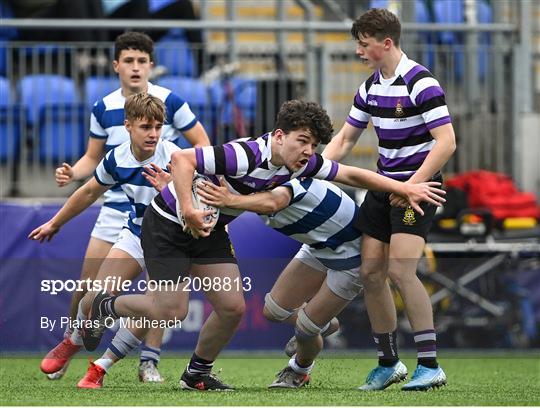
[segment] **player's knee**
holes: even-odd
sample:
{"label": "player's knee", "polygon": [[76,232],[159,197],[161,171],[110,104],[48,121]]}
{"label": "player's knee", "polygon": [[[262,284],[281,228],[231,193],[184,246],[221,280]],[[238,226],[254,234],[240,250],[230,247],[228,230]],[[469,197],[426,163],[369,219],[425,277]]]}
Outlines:
{"label": "player's knee", "polygon": [[399,289],[403,288],[416,283],[415,281],[419,279],[416,274],[416,271],[410,272],[399,270],[390,269],[388,272],[388,276],[392,283]]}
{"label": "player's knee", "polygon": [[338,331],[340,327],[340,323],[337,317],[332,318],[332,319],[327,326],[327,329],[322,331],[321,334],[325,337],[330,335]]}
{"label": "player's knee", "polygon": [[305,339],[307,340],[317,336],[328,329],[331,323],[329,323],[321,327],[311,320],[309,316],[305,313],[304,309],[299,309],[298,316],[296,322],[295,331],[295,335],[300,342]]}
{"label": "player's knee", "polygon": [[371,265],[367,264],[362,266],[360,269],[360,274],[363,285],[368,287],[379,286],[384,284],[386,279],[386,275],[383,270],[383,268],[379,266],[378,268],[376,264]]}
{"label": "player's knee", "polygon": [[282,322],[289,318],[295,311],[288,310],[281,307],[273,298],[269,292],[265,296],[265,304],[263,310],[263,314],[266,319],[273,322]]}
{"label": "player's knee", "polygon": [[232,321],[240,321],[245,313],[246,307],[245,302],[243,298],[238,298],[233,302],[229,302],[218,309],[220,310],[216,312],[223,318]]}

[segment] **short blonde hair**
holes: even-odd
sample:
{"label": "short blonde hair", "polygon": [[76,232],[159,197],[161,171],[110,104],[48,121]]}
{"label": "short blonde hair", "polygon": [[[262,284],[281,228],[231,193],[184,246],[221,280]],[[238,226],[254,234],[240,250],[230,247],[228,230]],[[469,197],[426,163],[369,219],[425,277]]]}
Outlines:
{"label": "short blonde hair", "polygon": [[166,114],[166,107],[162,100],[154,96],[147,93],[138,93],[127,98],[124,106],[125,118],[129,121],[144,119],[153,120],[160,122],[164,122]]}

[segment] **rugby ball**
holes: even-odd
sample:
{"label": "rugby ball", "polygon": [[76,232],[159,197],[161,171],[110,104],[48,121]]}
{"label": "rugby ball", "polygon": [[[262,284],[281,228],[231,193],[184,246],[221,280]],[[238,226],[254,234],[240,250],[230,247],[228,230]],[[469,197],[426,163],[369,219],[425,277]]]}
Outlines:
{"label": "rugby ball", "polygon": [[[192,201],[194,209],[207,210],[212,210],[213,213],[205,217],[205,222],[211,224],[212,228],[215,226],[218,220],[220,211],[219,212],[219,208],[203,203],[197,191],[197,186],[201,183],[205,181],[212,182],[208,177],[203,175],[195,174],[192,184]],[[183,215],[181,212],[178,200],[177,201],[176,210],[180,225],[184,228],[185,224],[185,220]]]}

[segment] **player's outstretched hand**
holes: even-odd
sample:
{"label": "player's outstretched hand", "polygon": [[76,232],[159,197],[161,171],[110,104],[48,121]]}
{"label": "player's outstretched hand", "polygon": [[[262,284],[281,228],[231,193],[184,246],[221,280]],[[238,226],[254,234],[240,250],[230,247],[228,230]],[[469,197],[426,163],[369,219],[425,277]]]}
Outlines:
{"label": "player's outstretched hand", "polygon": [[424,215],[423,211],[420,207],[420,202],[427,202],[440,207],[446,201],[443,196],[447,193],[443,190],[438,188],[442,183],[430,181],[416,184],[408,183],[404,183],[405,187],[405,195],[412,208],[417,211],[420,215]]}
{"label": "player's outstretched hand", "polygon": [[167,185],[172,179],[170,172],[171,172],[171,166],[169,163],[167,166],[169,173],[165,172],[162,168],[153,163],[148,164],[150,165],[144,167],[144,171],[141,173],[150,183],[157,191],[161,192],[161,190],[167,186]]}
{"label": "player's outstretched hand", "polygon": [[225,207],[229,206],[231,201],[232,195],[228,189],[225,182],[224,177],[219,178],[220,183],[220,187],[211,182],[205,181],[199,184],[197,189],[203,203],[217,207]]}
{"label": "player's outstretched hand", "polygon": [[73,181],[73,178],[74,174],[72,168],[69,164],[64,162],[61,167],[58,167],[55,171],[55,179],[59,187],[62,187],[67,185]]}
{"label": "player's outstretched hand", "polygon": [[32,231],[27,237],[32,240],[38,240],[42,244],[45,240],[50,241],[53,237],[59,230],[59,228],[53,225],[52,221],[48,221],[48,222],[40,226]]}

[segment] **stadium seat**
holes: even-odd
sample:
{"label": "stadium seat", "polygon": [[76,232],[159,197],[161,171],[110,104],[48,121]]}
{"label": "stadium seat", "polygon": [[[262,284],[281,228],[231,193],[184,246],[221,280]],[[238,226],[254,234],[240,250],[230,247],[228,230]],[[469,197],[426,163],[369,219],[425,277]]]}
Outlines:
{"label": "stadium seat", "polygon": [[177,94],[189,104],[192,111],[207,130],[209,130],[212,124],[215,115],[209,103],[209,93],[208,89],[204,83],[197,79],[188,77],[166,76],[159,79],[159,85],[169,89]]}
{"label": "stadium seat", "polygon": [[254,121],[255,117],[257,97],[257,84],[256,79],[244,77],[234,77],[230,79],[220,80],[215,82],[210,85],[210,92],[211,102],[213,106],[221,107],[221,112],[220,119],[223,124],[232,124],[234,119],[233,110],[234,106],[238,107],[242,114],[244,120],[250,121]]}
{"label": "stadium seat", "polygon": [[100,100],[102,98],[120,87],[118,77],[103,77],[93,76],[86,79],[84,86],[84,99],[87,109],[91,110],[96,101]]}
{"label": "stadium seat", "polygon": [[[19,35],[18,30],[14,27],[0,27],[0,39],[9,40],[14,40],[18,39]],[[0,1],[0,18],[5,19],[14,18],[13,12],[9,4],[5,1]]]}
{"label": "stadium seat", "polygon": [[[482,81],[485,77],[488,69],[489,63],[489,54],[488,50],[491,43],[491,34],[487,32],[483,32],[479,34],[478,43],[479,41],[478,64],[480,78]],[[477,19],[480,24],[487,24],[493,22],[493,13],[491,7],[485,0],[480,0],[476,2],[477,8]]]}
{"label": "stadium seat", "polygon": [[57,164],[62,161],[70,161],[79,157],[84,151],[84,140],[86,133],[84,126],[85,121],[84,106],[80,103],[73,79],[56,75],[31,75],[23,78],[19,81],[18,90],[21,102],[33,131],[32,135],[39,152],[39,159],[43,162]]}
{"label": "stadium seat", "polygon": [[164,76],[157,81],[159,85],[171,90],[185,100],[191,105],[200,105],[202,106],[207,104],[209,99],[208,90],[206,86],[200,80],[189,77],[171,76]]}
{"label": "stadium seat", "polygon": [[6,75],[7,71],[7,56],[8,50],[7,45],[7,41],[0,39],[0,75]]}
{"label": "stadium seat", "polygon": [[[439,32],[439,43],[450,46],[445,56],[447,59],[447,69],[455,73],[455,78],[459,80],[463,77],[464,68],[463,39],[461,34],[454,32]],[[463,0],[433,0],[434,19],[435,23],[462,23],[465,21],[464,17]]]}
{"label": "stadium seat", "polygon": [[[14,40],[18,39],[18,29],[11,27],[0,27],[0,75],[7,75],[7,66],[8,42]],[[10,18],[14,17],[12,11],[9,5],[4,1],[0,1],[0,19]]]}
{"label": "stadium seat", "polygon": [[13,162],[19,155],[20,149],[21,127],[23,118],[20,113],[20,106],[13,105],[13,97],[10,89],[9,82],[6,78],[0,77],[0,162],[3,163],[9,161]]}
{"label": "stadium seat", "polygon": [[251,136],[255,126],[255,122],[257,102],[257,82],[254,78],[240,77],[235,77],[228,79],[219,80],[210,84],[210,104],[214,112],[216,112],[216,118],[214,127],[216,135],[221,134],[219,142],[223,142],[241,137]]}
{"label": "stadium seat", "polygon": [[159,41],[155,45],[155,50],[154,54],[156,60],[154,64],[164,66],[167,70],[167,74],[171,75],[193,77],[196,71],[195,66],[195,62],[191,48],[185,36],[185,32],[180,29],[173,29]]}
{"label": "stadium seat", "polygon": [[166,7],[176,2],[178,0],[149,0],[148,3],[148,9],[151,14],[153,14]]}
{"label": "stadium seat", "polygon": [[79,101],[74,81],[67,77],[56,75],[29,75],[21,79],[18,84],[17,88],[21,104],[27,112],[28,123],[33,126],[37,119],[42,107],[53,104],[67,104],[78,103]]}
{"label": "stadium seat", "polygon": [[47,163],[51,161],[55,165],[65,161],[71,162],[84,155],[86,134],[85,123],[86,110],[83,104],[75,103],[73,104],[52,104],[41,107],[39,114],[39,122],[40,124],[38,132],[39,142],[39,160]]}
{"label": "stadium seat", "polygon": [[[435,58],[434,45],[436,41],[435,34],[430,32],[421,32],[417,35],[422,45],[421,51],[416,55],[420,54],[420,59],[417,61],[431,70],[433,69],[435,62]],[[415,0],[415,22],[420,23],[431,23],[433,20],[425,0]],[[391,3],[396,3],[388,0],[370,0],[370,8],[390,8],[392,11]],[[417,57],[410,57],[415,59]]]}

